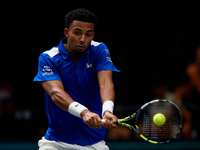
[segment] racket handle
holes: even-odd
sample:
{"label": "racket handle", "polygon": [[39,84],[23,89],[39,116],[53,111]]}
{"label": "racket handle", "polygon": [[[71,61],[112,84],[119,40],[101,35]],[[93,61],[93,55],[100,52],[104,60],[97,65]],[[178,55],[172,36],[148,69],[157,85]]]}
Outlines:
{"label": "racket handle", "polygon": [[[105,122],[105,119],[101,119],[102,122]],[[112,123],[112,119],[110,122]],[[117,123],[116,122],[116,124],[117,124]]]}
{"label": "racket handle", "polygon": [[116,125],[118,126],[119,125],[118,122],[119,119],[117,119]]}

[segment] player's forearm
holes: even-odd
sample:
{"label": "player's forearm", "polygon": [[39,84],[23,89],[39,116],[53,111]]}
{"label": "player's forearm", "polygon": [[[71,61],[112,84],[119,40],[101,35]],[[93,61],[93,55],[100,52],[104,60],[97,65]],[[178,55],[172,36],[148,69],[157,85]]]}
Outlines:
{"label": "player's forearm", "polygon": [[115,97],[114,85],[111,80],[110,82],[108,81],[106,81],[104,86],[100,86],[100,93],[103,105],[102,106],[102,115],[103,117],[106,111],[107,113],[107,111],[111,113],[113,113],[114,103],[113,104]]}
{"label": "player's forearm", "polygon": [[112,71],[110,70],[102,70],[104,71],[100,71],[98,74],[98,78],[100,90],[100,94],[102,102],[103,103],[108,100],[114,101],[115,97],[115,93],[114,86],[112,79]]}
{"label": "player's forearm", "polygon": [[108,100],[110,100],[114,102],[115,96],[114,84],[110,81],[111,82],[108,81],[103,84],[105,85],[100,86],[100,95],[102,100],[102,104],[103,103]]}
{"label": "player's forearm", "polygon": [[51,98],[54,103],[63,110],[66,111],[68,111],[68,108],[71,103],[74,102],[70,96],[63,90],[58,89],[51,93]]}
{"label": "player's forearm", "polygon": [[53,102],[59,107],[65,111],[68,111],[68,108],[71,103],[74,102],[72,98],[64,91],[64,88],[61,81],[53,80],[52,81],[48,81],[40,82],[40,83],[43,88],[47,93],[50,97]]}

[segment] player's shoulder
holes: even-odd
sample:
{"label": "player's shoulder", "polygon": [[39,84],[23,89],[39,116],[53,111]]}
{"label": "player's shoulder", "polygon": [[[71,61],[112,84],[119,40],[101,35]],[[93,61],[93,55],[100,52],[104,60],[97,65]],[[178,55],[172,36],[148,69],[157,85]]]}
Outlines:
{"label": "player's shoulder", "polygon": [[59,50],[58,47],[54,47],[49,50],[45,51],[40,55],[49,56],[51,58],[52,58],[59,54]]}
{"label": "player's shoulder", "polygon": [[40,62],[52,62],[53,63],[54,62],[55,63],[59,61],[60,59],[59,51],[58,47],[54,47],[50,49],[45,51],[44,52],[40,54],[39,59]]}
{"label": "player's shoulder", "polygon": [[102,52],[106,50],[107,49],[108,49],[106,45],[102,42],[97,42],[92,40],[90,46],[91,44],[91,48],[94,53],[98,53],[97,54]]}
{"label": "player's shoulder", "polygon": [[95,47],[99,47],[102,43],[103,44],[102,42],[97,42],[93,40],[91,42],[91,46]]}
{"label": "player's shoulder", "polygon": [[91,45],[92,48],[101,48],[107,46],[102,42],[97,42],[92,40],[90,45]]}

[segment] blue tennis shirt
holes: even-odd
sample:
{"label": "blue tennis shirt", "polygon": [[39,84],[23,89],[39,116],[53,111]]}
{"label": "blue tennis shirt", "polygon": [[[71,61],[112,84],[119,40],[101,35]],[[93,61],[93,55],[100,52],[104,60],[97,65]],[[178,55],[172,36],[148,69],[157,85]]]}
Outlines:
{"label": "blue tennis shirt", "polygon": [[[109,50],[105,44],[92,41],[90,45],[86,51],[83,56],[81,56],[77,62],[72,57],[66,50],[63,44],[68,39],[64,38],[60,42],[58,46],[52,48],[44,52],[40,55],[39,60],[38,72],[33,81],[41,81],[58,80],[62,82],[64,87],[64,90],[70,95],[73,100],[78,102],[87,107],[91,111],[98,114],[101,118],[102,108],[102,104],[100,94],[100,90],[98,82],[97,73],[103,70],[110,70],[120,72],[116,69],[111,60]],[[103,140],[107,130],[103,126],[101,129],[91,128],[83,122],[83,119],[78,117],[74,116],[58,107],[51,99],[45,91],[45,107],[48,123],[48,129],[44,137],[48,140],[52,140],[62,142],[73,144],[82,145],[91,145]]]}

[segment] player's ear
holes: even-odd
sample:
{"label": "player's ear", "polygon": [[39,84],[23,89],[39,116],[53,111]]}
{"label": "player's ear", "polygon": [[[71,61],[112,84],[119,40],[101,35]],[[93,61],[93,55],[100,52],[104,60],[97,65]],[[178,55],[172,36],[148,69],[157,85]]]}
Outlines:
{"label": "player's ear", "polygon": [[65,37],[67,37],[68,39],[69,35],[69,30],[70,29],[66,28],[65,27],[64,32]]}

